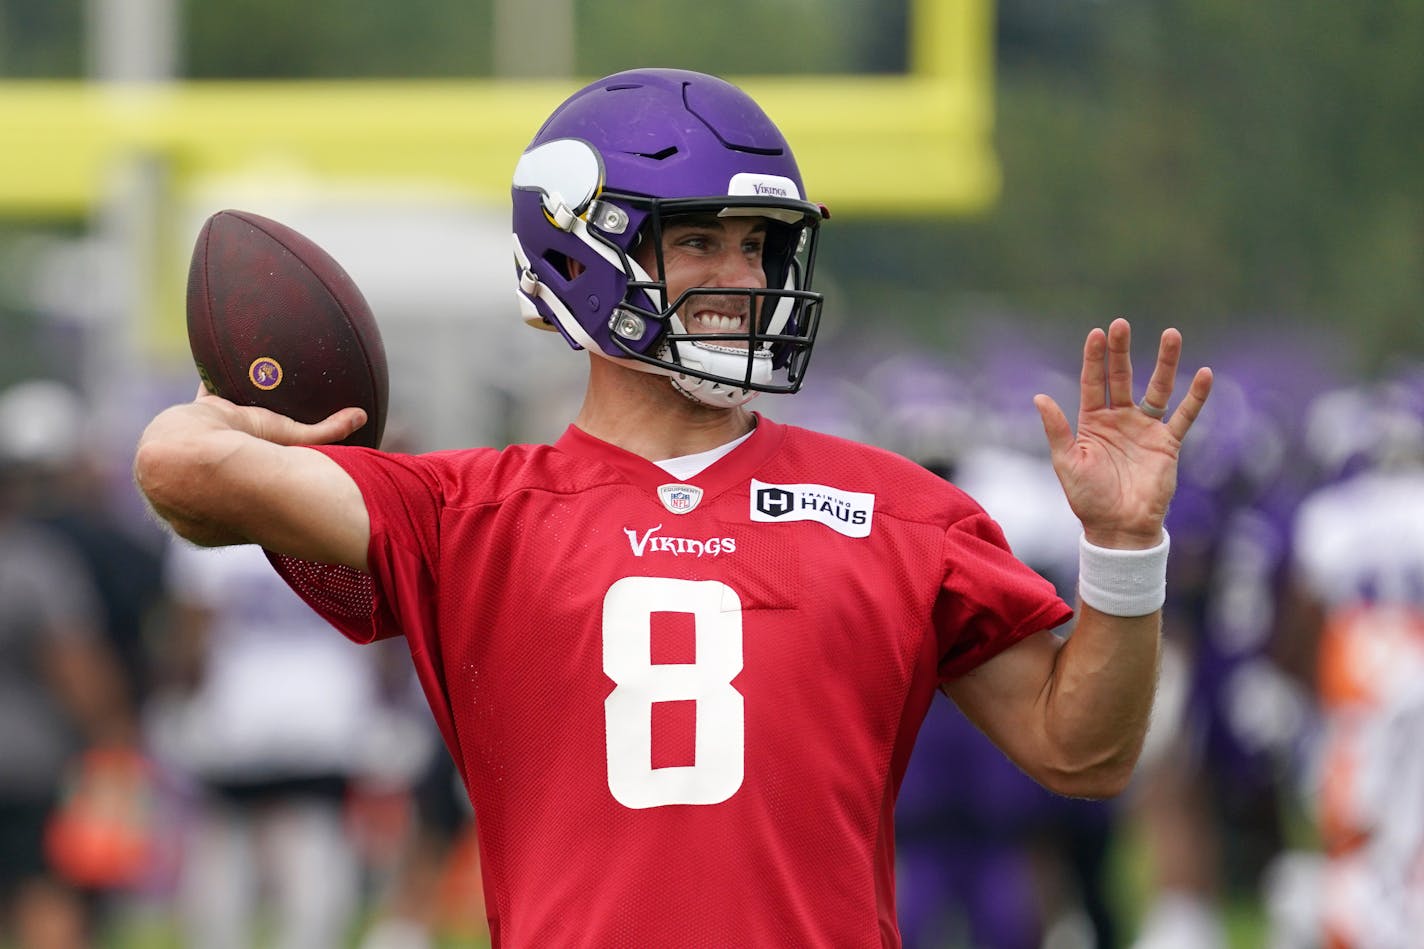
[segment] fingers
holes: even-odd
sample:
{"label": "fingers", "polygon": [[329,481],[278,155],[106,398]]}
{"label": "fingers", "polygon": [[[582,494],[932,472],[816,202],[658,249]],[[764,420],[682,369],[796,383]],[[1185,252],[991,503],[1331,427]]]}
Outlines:
{"label": "fingers", "polygon": [[[1182,354],[1182,336],[1174,327],[1163,331],[1159,347],[1157,361],[1142,400],[1146,405],[1165,410],[1170,403]],[[1202,409],[1211,390],[1213,378],[1210,368],[1202,368],[1197,371],[1182,402],[1166,421],[1172,434],[1179,440],[1183,439]]]}
{"label": "fingers", "polygon": [[[1085,343],[1083,369],[1081,379],[1081,403],[1083,411],[1093,411],[1107,407],[1122,408],[1138,405],[1134,392],[1131,359],[1131,329],[1128,320],[1118,318],[1112,322],[1105,333],[1099,329],[1091,330]],[[1143,396],[1143,402],[1164,412],[1170,404],[1182,351],[1182,337],[1178,330],[1169,327],[1162,335],[1153,372]],[[1185,427],[1189,427],[1200,407],[1197,403],[1184,418]],[[1210,386],[1209,380],[1200,395],[1203,403]]]}
{"label": "fingers", "polygon": [[365,425],[369,418],[365,410],[358,408],[346,408],[335,413],[321,424],[331,423],[335,425],[338,433],[331,441],[338,441],[347,437]]}
{"label": "fingers", "polygon": [[1201,411],[1211,391],[1213,380],[1212,369],[1202,367],[1195,375],[1186,395],[1167,423],[1172,433],[1179,441],[1183,439]]}
{"label": "fingers", "polygon": [[275,444],[290,446],[327,444],[342,441],[368,422],[367,412],[356,407],[343,408],[314,423],[304,423],[260,406],[234,404],[213,395],[201,386],[197,401],[206,403],[208,407],[203,411],[216,412],[223,425]]}
{"label": "fingers", "polygon": [[1128,321],[1122,318],[1117,318],[1110,324],[1107,334],[1107,359],[1106,370],[1108,401],[1111,406],[1117,408],[1135,405],[1130,356],[1131,333]]}
{"label": "fingers", "polygon": [[1080,405],[1082,411],[1098,411],[1106,406],[1106,355],[1107,343],[1106,336],[1101,329],[1095,328],[1088,334],[1084,347],[1082,370],[1080,380]]}
{"label": "fingers", "polygon": [[1083,411],[1094,411],[1107,407],[1120,408],[1134,405],[1130,354],[1131,336],[1130,326],[1127,320],[1120,318],[1113,320],[1106,332],[1098,328],[1091,330],[1085,342],[1081,380],[1080,404]]}
{"label": "fingers", "polygon": [[368,420],[366,411],[357,407],[343,408],[314,423],[304,423],[270,409],[255,405],[239,405],[214,394],[204,381],[200,381],[194,399],[195,403],[203,403],[202,413],[215,413],[223,425],[276,444],[291,446],[328,444],[342,441],[366,424]]}
{"label": "fingers", "polygon": [[285,445],[316,445],[334,443],[342,440],[363,426],[367,420],[366,412],[359,408],[344,408],[316,423],[304,424],[266,410],[261,410],[263,427],[257,434],[266,440]]}
{"label": "fingers", "polygon": [[1143,398],[1148,405],[1164,410],[1168,407],[1173,391],[1182,349],[1181,333],[1172,327],[1163,332],[1159,346],[1156,364]]}
{"label": "fingers", "polygon": [[314,433],[323,439],[322,443],[340,441],[364,426],[367,421],[367,413],[361,408],[345,408],[334,413],[312,427]]}
{"label": "fingers", "polygon": [[[1090,413],[1107,407],[1116,408],[1135,407],[1130,356],[1131,330],[1127,320],[1118,318],[1111,323],[1106,332],[1098,328],[1091,330],[1085,342],[1080,386],[1081,411]],[[1169,407],[1182,354],[1182,336],[1174,327],[1162,332],[1155,365],[1142,399],[1145,405],[1165,411]],[[1177,440],[1183,439],[1203,408],[1212,388],[1213,374],[1208,367],[1197,371],[1183,400],[1165,422]],[[1051,447],[1055,454],[1072,442],[1072,433],[1058,405],[1044,394],[1034,397]]]}

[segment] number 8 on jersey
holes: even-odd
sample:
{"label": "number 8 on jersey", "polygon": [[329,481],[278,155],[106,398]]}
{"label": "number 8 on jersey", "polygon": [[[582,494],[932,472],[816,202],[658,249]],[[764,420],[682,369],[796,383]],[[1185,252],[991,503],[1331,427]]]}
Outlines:
{"label": "number 8 on jersey", "polygon": [[[603,603],[603,661],[605,674],[616,684],[605,703],[608,787],[614,798],[625,807],[638,809],[677,804],[718,804],[728,799],[740,788],[744,775],[744,698],[731,684],[743,667],[742,601],[735,591],[722,582],[634,576],[617,580],[608,590]],[[696,703],[693,765],[656,768],[652,766],[653,703],[690,700]],[[695,662],[667,664],[652,662],[652,615],[661,612],[691,614],[694,624]]]}

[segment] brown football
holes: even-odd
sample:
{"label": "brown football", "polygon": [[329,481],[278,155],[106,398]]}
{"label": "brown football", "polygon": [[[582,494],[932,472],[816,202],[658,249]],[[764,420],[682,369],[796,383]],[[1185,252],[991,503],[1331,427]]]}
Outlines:
{"label": "brown football", "polygon": [[379,448],[386,420],[389,382],[385,351],[376,320],[364,296],[346,271],[320,246],[286,225],[248,211],[222,210],[209,217],[199,233],[191,259],[187,291],[187,330],[191,352],[200,376],[210,391],[238,404],[261,406],[302,422],[316,422],[342,408],[356,406],[367,410],[368,422],[341,443]]}

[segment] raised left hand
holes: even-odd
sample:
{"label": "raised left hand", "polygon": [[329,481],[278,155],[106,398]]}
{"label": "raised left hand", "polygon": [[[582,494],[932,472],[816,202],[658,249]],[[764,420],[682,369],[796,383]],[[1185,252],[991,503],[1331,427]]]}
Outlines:
{"label": "raised left hand", "polygon": [[1106,333],[1099,327],[1089,333],[1084,346],[1077,433],[1053,398],[1040,393],[1034,397],[1051,451],[1052,462],[1071,507],[1082,523],[1087,540],[1101,547],[1146,549],[1160,542],[1163,521],[1177,482],[1177,466],[1181,443],[1206,402],[1212,386],[1211,369],[1198,369],[1181,403],[1168,415],[1182,349],[1181,333],[1169,328],[1162,333],[1155,366],[1141,402],[1134,401],[1130,353],[1131,331],[1127,319],[1114,319]]}

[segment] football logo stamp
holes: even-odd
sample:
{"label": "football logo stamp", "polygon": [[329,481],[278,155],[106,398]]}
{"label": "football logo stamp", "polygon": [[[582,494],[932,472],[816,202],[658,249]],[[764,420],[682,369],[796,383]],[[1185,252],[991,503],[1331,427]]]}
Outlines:
{"label": "football logo stamp", "polygon": [[267,391],[274,389],[282,382],[283,372],[281,365],[276,359],[266,356],[260,356],[250,364],[248,372],[249,379],[253,385],[262,390]]}
{"label": "football logo stamp", "polygon": [[675,483],[662,485],[657,488],[658,495],[665,508],[670,512],[676,514],[685,514],[695,509],[701,501],[704,492],[700,487]]}

